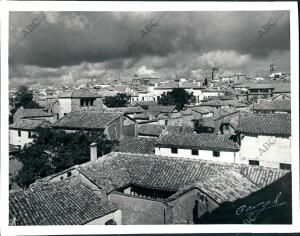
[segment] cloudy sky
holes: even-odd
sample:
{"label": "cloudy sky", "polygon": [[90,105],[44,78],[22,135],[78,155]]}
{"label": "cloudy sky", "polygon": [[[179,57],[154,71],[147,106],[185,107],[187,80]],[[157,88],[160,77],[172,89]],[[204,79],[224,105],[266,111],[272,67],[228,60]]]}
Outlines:
{"label": "cloudy sky", "polygon": [[[285,72],[290,72],[290,48],[289,13],[282,11],[262,12],[16,12],[10,13],[10,86],[14,87],[24,84],[31,86],[47,86],[53,84],[70,84],[81,83],[90,78],[96,78],[100,81],[110,81],[119,77],[123,80],[130,80],[135,74],[142,75],[155,75],[164,79],[187,78],[200,79],[206,77],[212,66],[219,66],[224,73],[239,72],[254,76],[260,73],[268,73],[269,66],[272,62],[276,63],[278,70]],[[268,32],[263,35],[263,26],[269,24]]]}

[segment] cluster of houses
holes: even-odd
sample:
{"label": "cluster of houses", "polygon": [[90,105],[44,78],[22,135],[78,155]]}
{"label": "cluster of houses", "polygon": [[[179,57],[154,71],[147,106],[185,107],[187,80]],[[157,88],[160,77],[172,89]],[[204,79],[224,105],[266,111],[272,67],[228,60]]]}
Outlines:
{"label": "cluster of houses", "polygon": [[[37,181],[26,190],[10,191],[10,225],[117,224],[186,224],[201,223],[202,217],[216,210],[225,202],[234,202],[247,197],[275,183],[291,172],[291,116],[290,83],[285,81],[241,83],[230,84],[213,80],[208,87],[199,82],[187,81],[175,81],[161,84],[151,83],[149,78],[145,81],[135,78],[132,86],[136,89],[131,94],[130,104],[125,107],[108,108],[103,103],[103,95],[88,88],[75,89],[44,102],[41,109],[18,109],[13,116],[13,123],[9,128],[9,140],[12,158],[16,152],[32,142],[32,136],[38,127],[47,127],[68,132],[74,132],[78,130],[93,131],[103,131],[108,139],[120,141],[112,152],[103,156],[97,154],[96,145],[91,144],[90,161]],[[178,87],[183,88],[196,97],[196,104],[185,106],[182,111],[178,111],[175,106],[161,106],[158,102],[162,94]]]}

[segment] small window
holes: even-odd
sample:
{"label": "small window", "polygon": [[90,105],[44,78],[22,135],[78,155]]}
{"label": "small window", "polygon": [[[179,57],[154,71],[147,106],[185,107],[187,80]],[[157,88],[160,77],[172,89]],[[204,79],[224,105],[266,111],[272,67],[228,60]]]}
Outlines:
{"label": "small window", "polygon": [[21,130],[18,130],[18,136],[21,137]]}
{"label": "small window", "polygon": [[291,164],[281,163],[280,164],[280,169],[289,170],[291,170]]}
{"label": "small window", "polygon": [[94,104],[94,99],[91,99],[90,101],[90,105],[93,106]]}
{"label": "small window", "polygon": [[59,120],[59,113],[56,114],[57,120]]}
{"label": "small window", "polygon": [[216,157],[220,157],[220,152],[218,151],[213,151],[213,156]]}
{"label": "small window", "polygon": [[166,127],[168,124],[168,120],[167,119],[163,120],[166,122],[164,122]]}
{"label": "small window", "polygon": [[198,155],[198,150],[192,150],[192,155]]}
{"label": "small window", "polygon": [[178,153],[178,149],[176,148],[171,148],[171,153],[177,154]]}
{"label": "small window", "polygon": [[28,132],[28,138],[31,138],[32,136],[32,134],[29,130]]}
{"label": "small window", "polygon": [[72,173],[71,172],[67,172],[67,177],[71,177]]}
{"label": "small window", "polygon": [[84,99],[80,99],[80,106],[84,106]]}
{"label": "small window", "polygon": [[254,165],[259,166],[259,161],[253,160],[249,160],[249,165]]}
{"label": "small window", "polygon": [[64,113],[64,116],[68,115],[66,114],[68,113]]}
{"label": "small window", "polygon": [[62,177],[61,175],[60,180],[63,180],[63,176]]}
{"label": "small window", "polygon": [[89,99],[86,99],[85,101],[85,105],[88,106],[89,106]]}

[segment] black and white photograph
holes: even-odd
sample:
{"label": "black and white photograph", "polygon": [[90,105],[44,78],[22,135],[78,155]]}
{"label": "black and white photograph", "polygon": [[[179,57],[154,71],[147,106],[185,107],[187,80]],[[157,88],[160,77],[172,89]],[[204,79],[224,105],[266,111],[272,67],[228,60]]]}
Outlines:
{"label": "black and white photograph", "polygon": [[117,9],[113,11],[102,11],[95,7],[94,11],[52,11],[9,11],[8,34],[8,112],[0,115],[8,117],[8,153],[0,155],[9,159],[8,196],[9,226],[96,225],[197,225],[235,225],[295,225],[295,208],[292,197],[295,185],[299,188],[299,182],[292,181],[292,174],[299,174],[299,155],[295,157],[299,150],[299,143],[293,142],[298,134],[294,120],[299,121],[298,108],[292,104],[298,104],[298,74],[293,74],[291,67],[291,52],[298,50],[291,45],[291,11],[284,8],[280,10],[199,10],[159,10],[148,8],[146,3],[144,11]]}

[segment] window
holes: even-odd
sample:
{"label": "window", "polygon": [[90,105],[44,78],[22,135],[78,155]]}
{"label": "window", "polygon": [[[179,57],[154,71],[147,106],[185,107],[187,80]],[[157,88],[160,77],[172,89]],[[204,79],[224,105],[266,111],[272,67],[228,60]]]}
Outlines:
{"label": "window", "polygon": [[63,176],[62,177],[61,175],[60,180],[63,180]]}
{"label": "window", "polygon": [[249,160],[249,165],[255,165],[259,166],[259,161],[253,160]]}
{"label": "window", "polygon": [[59,120],[59,114],[57,112],[56,116],[57,114],[57,120]]}
{"label": "window", "polygon": [[64,113],[64,116],[68,115],[66,114],[68,113]]}
{"label": "window", "polygon": [[213,156],[216,157],[220,157],[220,152],[218,151],[213,151]]}
{"label": "window", "polygon": [[89,106],[89,100],[87,98],[85,101],[86,106]]}
{"label": "window", "polygon": [[90,105],[93,106],[94,104],[94,99],[91,99],[90,101]]}
{"label": "window", "polygon": [[84,106],[84,99],[80,99],[80,106]]}
{"label": "window", "polygon": [[31,138],[32,135],[30,131],[28,131],[28,138]]}
{"label": "window", "polygon": [[177,154],[178,153],[178,149],[176,148],[171,148],[171,153]]}
{"label": "window", "polygon": [[198,150],[192,150],[192,155],[198,155]]}
{"label": "window", "polygon": [[166,118],[164,124],[165,122],[165,126],[169,125],[168,124],[168,120]]}
{"label": "window", "polygon": [[21,137],[21,132],[22,131],[18,130],[18,136]]}
{"label": "window", "polygon": [[67,177],[71,177],[72,173],[71,172],[67,172]]}
{"label": "window", "polygon": [[280,169],[289,170],[291,170],[291,164],[281,163],[280,164]]}
{"label": "window", "polygon": [[117,223],[112,219],[110,221],[109,219],[106,223],[105,221],[105,225],[117,225]]}

